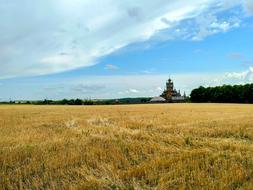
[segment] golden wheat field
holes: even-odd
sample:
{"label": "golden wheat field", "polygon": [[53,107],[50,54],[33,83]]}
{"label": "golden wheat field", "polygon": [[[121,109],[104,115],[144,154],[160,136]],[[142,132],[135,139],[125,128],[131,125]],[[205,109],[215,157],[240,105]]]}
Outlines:
{"label": "golden wheat field", "polygon": [[104,106],[0,106],[0,189],[107,189],[188,189],[196,190],[201,189],[253,189],[253,105],[219,104],[156,104],[152,105],[128,105]]}

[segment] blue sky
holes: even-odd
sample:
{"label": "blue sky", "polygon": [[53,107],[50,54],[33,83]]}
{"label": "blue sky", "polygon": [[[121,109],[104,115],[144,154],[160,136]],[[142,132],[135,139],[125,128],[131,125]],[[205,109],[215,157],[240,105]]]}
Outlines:
{"label": "blue sky", "polygon": [[149,96],[158,96],[164,88],[167,77],[171,76],[177,88],[189,94],[192,89],[200,85],[209,86],[228,84],[240,84],[253,82],[253,0],[203,0],[177,1],[159,0],[155,1],[141,0],[132,1],[128,0],[117,1],[113,0],[95,1],[77,0],[40,0],[36,1],[28,0],[21,1],[15,0],[10,1],[0,0],[0,100],[42,99],[83,98],[111,98]]}

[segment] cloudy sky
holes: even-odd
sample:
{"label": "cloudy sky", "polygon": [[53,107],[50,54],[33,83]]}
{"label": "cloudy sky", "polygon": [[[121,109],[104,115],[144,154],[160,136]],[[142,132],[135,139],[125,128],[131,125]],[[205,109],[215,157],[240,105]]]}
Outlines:
{"label": "cloudy sky", "polygon": [[171,75],[177,88],[189,94],[192,89],[200,85],[211,86],[225,84],[239,84],[253,82],[253,0],[247,0],[155,0],[92,0],[0,0],[0,100],[19,99],[34,99],[91,98],[109,98],[151,96],[159,95],[164,88],[166,79]]}

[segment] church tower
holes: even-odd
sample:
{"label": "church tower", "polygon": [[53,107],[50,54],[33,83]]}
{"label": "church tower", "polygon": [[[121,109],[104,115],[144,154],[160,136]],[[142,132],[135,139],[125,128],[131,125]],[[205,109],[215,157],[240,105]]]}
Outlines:
{"label": "church tower", "polygon": [[162,94],[160,96],[164,98],[168,102],[181,102],[185,100],[186,98],[186,96],[184,92],[184,96],[182,96],[180,90],[176,91],[178,90],[174,89],[174,84],[170,77],[166,82],[166,87]]}
{"label": "church tower", "polygon": [[174,87],[174,85],[171,79],[169,78],[166,84],[166,88],[168,88],[165,90],[169,91],[173,91]]}
{"label": "church tower", "polygon": [[166,84],[166,90],[164,95],[166,100],[167,100],[171,101],[172,99],[173,94],[174,90],[174,86],[173,81],[169,78]]}

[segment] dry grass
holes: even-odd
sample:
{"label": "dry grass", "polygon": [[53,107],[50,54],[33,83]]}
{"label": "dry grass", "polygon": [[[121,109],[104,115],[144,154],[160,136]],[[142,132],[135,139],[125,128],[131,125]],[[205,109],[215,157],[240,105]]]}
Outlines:
{"label": "dry grass", "polygon": [[195,189],[253,189],[253,105],[195,104],[171,104],[167,105],[142,105],[120,106],[37,106],[0,106],[0,189]]}

